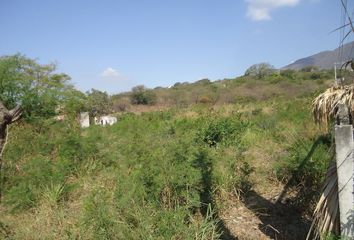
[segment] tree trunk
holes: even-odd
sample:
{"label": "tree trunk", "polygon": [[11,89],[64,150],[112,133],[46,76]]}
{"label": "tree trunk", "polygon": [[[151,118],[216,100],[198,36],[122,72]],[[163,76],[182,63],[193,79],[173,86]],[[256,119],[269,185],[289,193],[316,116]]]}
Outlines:
{"label": "tree trunk", "polygon": [[21,107],[18,106],[11,110],[8,110],[0,100],[0,203],[2,198],[3,184],[3,177],[2,172],[3,158],[2,158],[5,145],[6,145],[7,135],[7,127],[12,123],[13,123],[21,118],[22,114],[22,112]]}

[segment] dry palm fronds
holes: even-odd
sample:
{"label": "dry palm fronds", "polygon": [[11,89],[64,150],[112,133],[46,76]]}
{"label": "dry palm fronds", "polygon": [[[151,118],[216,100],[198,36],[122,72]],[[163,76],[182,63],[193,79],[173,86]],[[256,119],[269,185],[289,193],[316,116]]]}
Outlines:
{"label": "dry palm fronds", "polygon": [[313,100],[312,107],[312,111],[314,118],[317,123],[323,123],[326,127],[331,119],[334,119],[336,114],[338,105],[343,104],[348,107],[351,113],[354,111],[354,104],[353,100],[354,92],[354,85],[348,85],[344,86],[338,86],[332,87],[328,89]]}
{"label": "dry palm fronds", "polygon": [[334,234],[340,234],[339,207],[338,195],[337,174],[337,170],[335,162],[333,161],[330,166],[327,173],[326,180],[323,192],[317,205],[314,214],[314,218],[306,240],[313,239],[322,239],[326,235],[331,233]]}

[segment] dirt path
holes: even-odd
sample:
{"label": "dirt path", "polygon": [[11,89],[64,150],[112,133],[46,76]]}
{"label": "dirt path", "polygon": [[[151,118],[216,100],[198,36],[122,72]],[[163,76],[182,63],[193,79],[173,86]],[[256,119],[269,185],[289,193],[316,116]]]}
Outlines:
{"label": "dirt path", "polygon": [[266,240],[270,239],[285,240],[298,240],[305,239],[306,235],[311,223],[309,219],[305,217],[291,204],[291,200],[285,197],[281,202],[276,202],[278,194],[270,193],[263,194],[261,195],[254,191],[252,191],[241,201],[235,198],[230,203],[226,209],[219,215],[226,228],[236,239],[243,240]]}

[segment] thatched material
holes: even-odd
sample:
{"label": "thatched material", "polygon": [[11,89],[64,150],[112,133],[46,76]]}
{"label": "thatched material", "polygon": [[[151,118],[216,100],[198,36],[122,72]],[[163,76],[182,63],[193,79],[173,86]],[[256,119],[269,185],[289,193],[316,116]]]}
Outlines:
{"label": "thatched material", "polygon": [[354,93],[354,85],[347,85],[345,86],[338,86],[332,87],[328,89],[313,100],[312,107],[312,111],[315,121],[320,124],[327,126],[331,119],[335,119],[337,111],[338,104],[342,104],[347,105],[349,109],[352,114],[354,111],[354,103],[353,99]]}
{"label": "thatched material", "polygon": [[340,235],[339,207],[338,196],[337,174],[337,170],[335,162],[333,161],[330,166],[327,173],[326,180],[323,192],[317,205],[314,214],[314,218],[309,232],[306,240],[319,239],[323,239],[325,235],[329,234],[333,234]]}
{"label": "thatched material", "polygon": [[[315,210],[314,217],[310,230],[307,237],[307,240],[312,239],[323,239],[326,235],[331,234],[340,235],[339,205],[338,192],[338,181],[336,164],[333,160],[328,170],[323,191]],[[339,106],[342,105],[347,108],[351,116],[353,116],[354,108],[354,103],[353,99],[354,95],[354,85],[348,85],[344,86],[335,86],[328,89],[313,100],[312,107],[312,111],[314,118],[317,123],[322,124],[326,127],[328,127],[328,123],[337,118],[337,113],[341,111]]]}

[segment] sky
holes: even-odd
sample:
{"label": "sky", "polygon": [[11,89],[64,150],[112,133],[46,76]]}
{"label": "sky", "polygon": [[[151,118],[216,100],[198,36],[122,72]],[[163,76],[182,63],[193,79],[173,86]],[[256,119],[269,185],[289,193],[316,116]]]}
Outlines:
{"label": "sky", "polygon": [[72,78],[72,82],[79,90],[86,91],[92,88],[112,94],[130,90],[133,86],[142,85],[152,88],[159,86],[167,87],[177,82],[192,82],[205,78],[212,80],[236,77],[243,74],[248,67],[256,63],[267,62],[278,68],[282,67],[296,60],[324,50],[332,50],[339,46],[340,36],[339,32],[329,33],[341,25],[341,0],[121,0],[0,0],[0,56],[20,53],[43,64],[55,62],[58,67],[57,71],[68,74]]}

